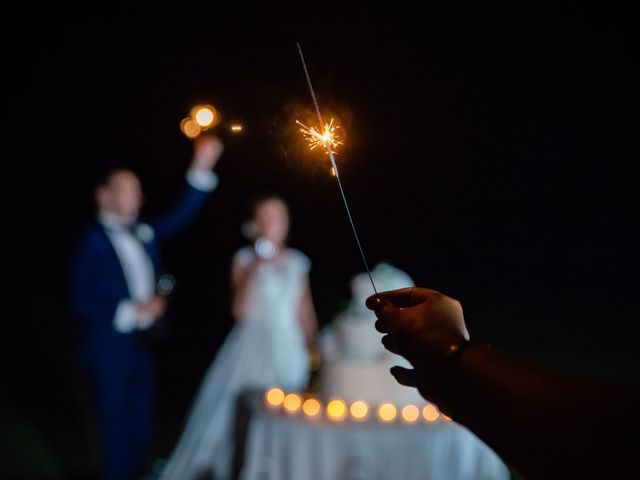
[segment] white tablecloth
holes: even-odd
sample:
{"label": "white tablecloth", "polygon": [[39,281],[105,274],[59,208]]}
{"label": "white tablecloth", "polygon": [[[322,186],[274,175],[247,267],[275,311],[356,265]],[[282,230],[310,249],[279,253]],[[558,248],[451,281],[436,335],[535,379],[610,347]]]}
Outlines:
{"label": "white tablecloth", "polygon": [[509,471],[495,453],[468,430],[452,422],[441,421],[431,424],[421,423],[413,425],[396,424],[386,425],[373,421],[361,424],[348,421],[336,423],[327,420],[311,421],[283,413],[277,414],[256,407],[249,423],[244,463],[240,476],[241,480],[330,480],[353,479],[381,480],[402,479],[464,480],[481,479],[501,480],[510,478]]}

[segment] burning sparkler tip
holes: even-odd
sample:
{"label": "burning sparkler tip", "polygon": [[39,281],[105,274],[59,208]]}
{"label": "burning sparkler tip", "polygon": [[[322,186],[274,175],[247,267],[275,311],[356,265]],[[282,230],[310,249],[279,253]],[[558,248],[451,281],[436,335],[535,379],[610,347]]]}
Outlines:
{"label": "burning sparkler tip", "polygon": [[334,122],[333,117],[331,120],[322,127],[322,131],[320,131],[314,127],[308,127],[300,121],[296,120],[296,123],[300,126],[299,130],[303,135],[305,139],[309,144],[310,151],[319,147],[324,147],[328,152],[329,148],[333,153],[336,153],[336,148],[344,143],[339,138],[338,130],[340,126]]}

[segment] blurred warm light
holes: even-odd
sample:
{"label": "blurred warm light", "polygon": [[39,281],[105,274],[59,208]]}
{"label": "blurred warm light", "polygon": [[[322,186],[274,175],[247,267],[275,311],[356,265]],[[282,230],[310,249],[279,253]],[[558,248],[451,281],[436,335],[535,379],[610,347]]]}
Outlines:
{"label": "blurred warm light", "polygon": [[439,418],[440,414],[435,406],[431,404],[427,404],[423,409],[422,412],[423,418],[428,422],[434,422]]}
{"label": "blurred warm light", "polygon": [[446,415],[441,413],[442,418],[446,421],[452,421],[452,419]]}
{"label": "blurred warm light", "polygon": [[350,412],[351,416],[354,420],[359,421],[366,419],[369,413],[369,407],[367,403],[363,401],[356,401],[351,404],[350,408]]}
{"label": "blurred warm light", "polygon": [[313,418],[317,417],[321,410],[321,405],[319,401],[314,398],[309,398],[304,401],[302,408],[305,415]]}
{"label": "blurred warm light", "polygon": [[337,421],[343,420],[346,417],[347,407],[345,403],[342,399],[333,399],[327,404],[326,409],[327,415],[330,420]]}
{"label": "blurred warm light", "polygon": [[243,128],[243,126],[239,124],[233,124],[232,126],[231,124],[230,130],[235,133],[239,133],[242,132]]}
{"label": "blurred warm light", "polygon": [[332,176],[336,177],[334,176],[336,176],[336,171],[334,167],[331,167],[331,172]]}
{"label": "blurred warm light", "polygon": [[331,118],[330,122],[325,124],[321,132],[314,127],[308,127],[296,119],[296,123],[300,126],[299,130],[307,141],[311,151],[318,147],[323,147],[328,151],[329,146],[334,154],[336,149],[336,148],[343,143],[339,137],[338,131],[341,127],[334,123],[334,119]]}
{"label": "blurred warm light", "polygon": [[418,407],[410,404],[403,407],[401,411],[401,416],[402,420],[406,423],[415,423],[419,419],[420,415],[420,411]]}
{"label": "blurred warm light", "polygon": [[201,132],[201,128],[192,118],[188,117],[183,119],[180,123],[180,128],[183,133],[189,138],[194,138],[198,136]]}
{"label": "blurred warm light", "polygon": [[297,412],[300,408],[302,404],[302,396],[297,393],[289,393],[284,397],[283,404],[284,409],[289,413],[293,413]]}
{"label": "blurred warm light", "polygon": [[283,390],[277,387],[273,387],[268,389],[265,393],[264,398],[266,405],[272,408],[277,408],[282,404],[285,397]]}
{"label": "blurred warm light", "polygon": [[193,108],[191,112],[191,118],[201,127],[206,129],[213,126],[216,121],[218,117],[217,113],[214,107],[209,105],[201,105]]}
{"label": "blurred warm light", "polygon": [[379,405],[377,409],[377,416],[380,421],[384,423],[389,423],[394,421],[397,415],[397,408],[391,403],[386,402]]}

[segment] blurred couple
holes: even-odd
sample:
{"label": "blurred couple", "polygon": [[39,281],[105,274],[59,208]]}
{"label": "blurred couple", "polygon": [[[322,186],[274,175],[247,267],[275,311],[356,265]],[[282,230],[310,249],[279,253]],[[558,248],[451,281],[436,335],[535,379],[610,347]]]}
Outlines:
{"label": "blurred couple", "polygon": [[[102,448],[102,476],[110,480],[132,480],[144,474],[144,464],[152,438],[155,397],[155,363],[148,339],[161,325],[168,303],[158,282],[161,277],[160,244],[190,224],[219,181],[212,169],[222,155],[223,145],[218,138],[201,136],[195,142],[193,159],[186,176],[187,184],[181,198],[167,214],[147,223],[139,222],[139,215],[143,202],[141,185],[136,175],[128,169],[113,169],[103,179],[94,192],[98,210],[96,223],[88,228],[79,243],[71,267],[71,307],[81,326],[81,363],[88,375],[95,405]],[[253,244],[238,250],[231,264],[232,313],[236,323],[206,374],[192,406],[181,437],[162,474],[161,478],[187,480],[212,475],[217,479],[230,478],[234,448],[233,431],[236,398],[246,389],[261,389],[276,384],[288,389],[303,389],[308,381],[308,347],[313,341],[317,326],[308,277],[311,262],[304,254],[286,246],[290,220],[287,204],[278,196],[267,196],[256,201],[253,206],[249,232]]]}

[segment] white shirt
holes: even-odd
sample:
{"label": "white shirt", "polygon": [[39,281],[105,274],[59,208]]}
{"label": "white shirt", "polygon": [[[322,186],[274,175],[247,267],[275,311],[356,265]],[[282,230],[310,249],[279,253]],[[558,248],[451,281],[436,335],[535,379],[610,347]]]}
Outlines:
{"label": "white shirt", "polygon": [[[100,212],[97,220],[105,227],[105,231],[114,249],[122,268],[131,299],[121,300],[117,306],[113,321],[114,328],[121,333],[129,333],[136,329],[143,330],[149,328],[153,323],[154,319],[147,315],[141,314],[136,311],[136,304],[151,299],[156,292],[155,272],[153,264],[142,243],[152,240],[154,232],[150,225],[140,223],[136,228],[136,236],[122,225],[116,215],[106,212]],[[218,185],[218,178],[216,174],[210,171],[196,170],[189,170],[187,174],[187,182],[194,188],[204,191],[212,191]]]}

